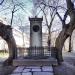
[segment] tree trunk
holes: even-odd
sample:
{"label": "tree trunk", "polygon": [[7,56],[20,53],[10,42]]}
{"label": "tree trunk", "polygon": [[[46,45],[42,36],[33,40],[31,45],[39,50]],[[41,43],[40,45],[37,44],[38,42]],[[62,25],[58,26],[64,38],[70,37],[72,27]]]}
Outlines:
{"label": "tree trunk", "polygon": [[48,50],[50,51],[51,39],[51,34],[49,29],[48,38]]}
{"label": "tree trunk", "polygon": [[8,45],[9,51],[9,58],[13,59],[17,58],[17,49],[15,41],[13,37],[9,39],[7,40],[9,41],[6,41]]}
{"label": "tree trunk", "polygon": [[68,37],[72,35],[73,30],[75,29],[75,24],[73,25],[68,25],[68,27],[63,28],[63,29],[58,36],[56,40],[55,47],[57,51],[56,57],[58,60],[58,62],[62,62],[63,60],[62,53],[62,49],[65,41]]}
{"label": "tree trunk", "polygon": [[65,41],[69,36],[71,36],[72,33],[75,28],[75,24],[74,26],[70,25],[69,26],[68,28],[64,28],[60,33],[56,40],[55,47],[57,51],[56,57],[58,61],[58,63],[59,63],[63,61],[62,53],[62,49]]}
{"label": "tree trunk", "polygon": [[56,40],[55,47],[57,51],[57,56],[56,57],[58,60],[58,62],[62,61],[61,62],[63,61],[62,54],[62,49],[65,41],[68,37],[69,36],[65,33],[66,31],[66,29],[63,29],[60,33],[57,39]]}
{"label": "tree trunk", "polygon": [[58,63],[61,63],[63,60],[62,53],[62,49],[65,41],[68,37],[72,35],[72,33],[75,28],[75,15],[74,4],[70,1],[72,0],[66,0],[68,12],[70,17],[70,23],[69,24],[65,24],[65,28],[63,28],[56,40],[55,47],[57,51],[56,56],[56,57],[58,61]]}
{"label": "tree trunk", "polygon": [[12,30],[11,26],[7,25],[4,24],[0,22],[0,36],[7,42],[9,50],[9,57],[5,62],[6,64],[11,63],[12,63],[12,59],[18,58],[17,57],[17,49],[14,37],[13,38]]}
{"label": "tree trunk", "polygon": [[9,51],[9,57],[4,63],[4,65],[12,65],[13,59],[17,58],[17,49],[15,41],[13,37],[7,40],[6,41],[8,45]]}
{"label": "tree trunk", "polygon": [[14,16],[13,10],[12,12],[11,22],[10,24],[12,27],[13,18],[13,14]]}
{"label": "tree trunk", "polygon": [[71,42],[71,35],[69,38],[69,51],[67,52],[71,52],[72,51]]}

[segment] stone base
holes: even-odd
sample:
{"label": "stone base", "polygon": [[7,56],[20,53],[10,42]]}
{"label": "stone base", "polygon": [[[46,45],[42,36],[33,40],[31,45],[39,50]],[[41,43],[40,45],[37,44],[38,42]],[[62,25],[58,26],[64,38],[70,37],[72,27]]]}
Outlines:
{"label": "stone base", "polygon": [[25,59],[21,58],[23,59],[18,58],[13,60],[13,66],[44,66],[48,65],[46,66],[51,65],[57,65],[57,60],[54,58],[51,57],[47,59],[36,59],[38,60],[34,59]]}

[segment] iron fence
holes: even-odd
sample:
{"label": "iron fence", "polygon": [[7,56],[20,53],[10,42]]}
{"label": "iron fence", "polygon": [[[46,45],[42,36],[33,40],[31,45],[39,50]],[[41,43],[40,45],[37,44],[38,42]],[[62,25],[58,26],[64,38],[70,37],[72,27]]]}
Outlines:
{"label": "iron fence", "polygon": [[18,48],[17,54],[18,52],[18,57],[22,57],[31,56],[51,56],[51,51],[50,47],[46,47],[48,46],[44,47],[35,47],[23,48],[22,47]]}

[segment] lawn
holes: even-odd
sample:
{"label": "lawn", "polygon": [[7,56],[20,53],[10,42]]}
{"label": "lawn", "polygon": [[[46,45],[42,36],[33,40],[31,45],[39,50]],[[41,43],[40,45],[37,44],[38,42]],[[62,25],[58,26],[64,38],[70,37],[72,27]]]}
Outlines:
{"label": "lawn", "polygon": [[6,52],[0,52],[0,58],[8,58],[9,54]]}

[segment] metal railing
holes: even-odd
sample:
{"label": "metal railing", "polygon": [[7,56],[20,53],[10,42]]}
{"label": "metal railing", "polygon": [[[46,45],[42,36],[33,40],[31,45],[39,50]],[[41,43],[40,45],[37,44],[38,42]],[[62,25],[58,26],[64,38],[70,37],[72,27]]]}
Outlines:
{"label": "metal railing", "polygon": [[33,56],[51,56],[51,52],[50,48],[46,46],[47,47],[35,47],[23,48],[22,47],[18,48],[17,54],[18,52],[18,57]]}

